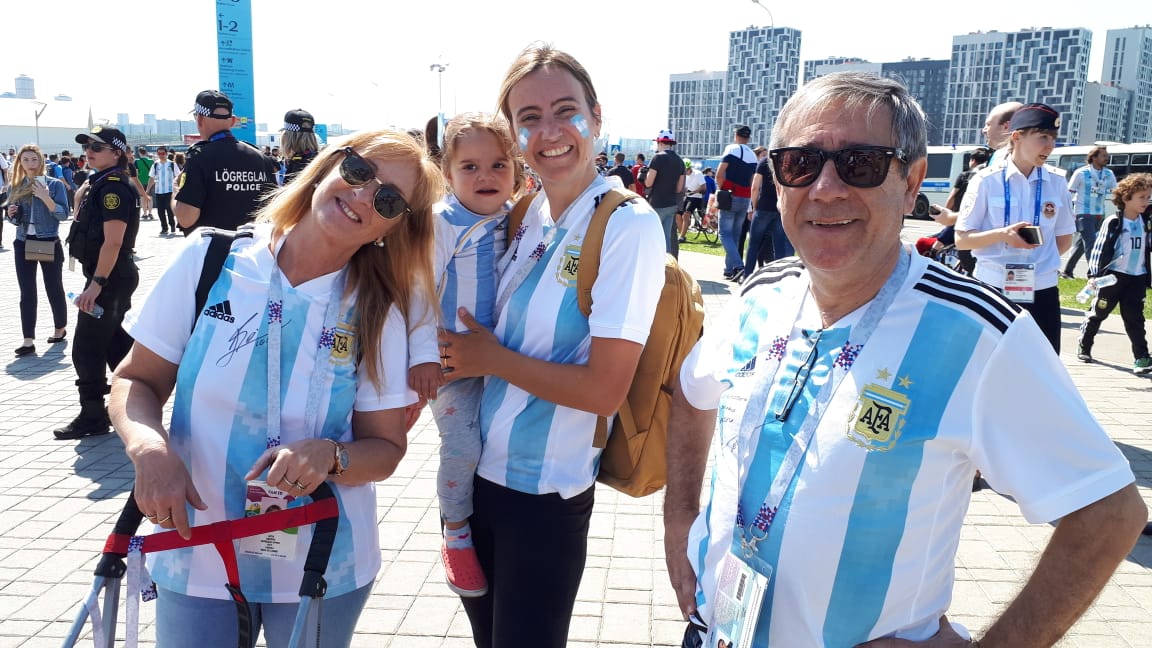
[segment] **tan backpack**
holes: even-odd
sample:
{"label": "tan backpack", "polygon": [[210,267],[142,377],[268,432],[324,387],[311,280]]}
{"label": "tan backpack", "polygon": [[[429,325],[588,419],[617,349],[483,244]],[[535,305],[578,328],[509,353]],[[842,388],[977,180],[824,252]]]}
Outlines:
{"label": "tan backpack", "polygon": [[[606,418],[598,417],[593,446],[603,448],[597,480],[633,497],[645,496],[664,488],[667,475],[665,454],[672,395],[677,385],[681,364],[702,334],[704,317],[703,301],[698,283],[668,254],[665,259],[664,282],[650,333],[639,360],[627,397],[620,407],[609,434]],[[577,276],[578,305],[585,318],[591,314],[592,288],[598,276],[605,229],[610,218],[620,204],[640,198],[636,193],[612,188],[602,197],[585,234]],[[530,195],[520,199],[510,214],[508,228],[509,236],[515,235],[534,196]]]}

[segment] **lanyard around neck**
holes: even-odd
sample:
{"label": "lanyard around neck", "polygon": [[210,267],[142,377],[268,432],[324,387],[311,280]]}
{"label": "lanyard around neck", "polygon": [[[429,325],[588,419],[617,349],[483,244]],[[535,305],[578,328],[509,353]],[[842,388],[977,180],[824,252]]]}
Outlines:
{"label": "lanyard around neck", "polygon": [[[1043,166],[1035,167],[1037,175],[1036,183],[1034,212],[1032,225],[1037,226],[1040,224],[1042,189],[1044,178]],[[1004,214],[1004,227],[1010,226],[1011,202],[1011,189],[1007,178],[1006,165],[1001,168],[1002,181],[1005,199]],[[1029,179],[1025,176],[1025,183]]]}
{"label": "lanyard around neck", "polygon": [[[282,412],[281,407],[281,388],[282,382],[281,363],[282,329],[284,322],[282,276],[277,262],[278,250],[274,254],[272,271],[270,279],[268,307],[267,384],[267,448],[277,447],[281,445]],[[320,370],[324,353],[332,350],[323,344],[326,339],[332,338],[345,286],[346,268],[342,268],[335,282],[325,311],[320,338],[315,351],[316,359],[310,375],[305,412],[304,435],[310,436],[316,433],[315,428],[319,413],[322,386],[327,372]],[[306,321],[301,323],[302,327],[306,325]]]}
{"label": "lanyard around neck", "polygon": [[[769,491],[752,522],[745,527],[741,508],[738,502],[737,523],[742,551],[748,557],[755,553],[756,545],[767,536],[767,531],[790,484],[797,473],[812,438],[838,387],[849,372],[852,365],[835,363],[830,377],[817,394],[800,428],[794,437],[773,480]],[[782,358],[773,371],[768,368],[757,375],[741,420],[737,441],[738,488],[742,491],[744,487],[744,467],[747,459],[749,467],[753,458],[745,456],[751,452],[753,435],[766,424],[771,403],[770,392],[778,373],[786,364]],[[902,249],[896,267],[857,324],[852,327],[850,344],[861,351],[894,301],[907,276],[910,265],[910,254]],[[791,326],[795,327],[803,306],[802,298]],[[817,335],[811,354],[817,354],[820,330]],[[809,289],[805,287],[805,299]]]}

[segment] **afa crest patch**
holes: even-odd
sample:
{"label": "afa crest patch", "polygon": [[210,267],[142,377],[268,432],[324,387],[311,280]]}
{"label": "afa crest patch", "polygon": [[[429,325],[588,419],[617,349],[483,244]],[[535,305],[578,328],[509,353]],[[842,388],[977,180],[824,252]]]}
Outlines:
{"label": "afa crest patch", "polygon": [[566,247],[557,272],[557,282],[566,287],[575,287],[577,280],[577,274],[580,258],[581,250],[581,246],[577,244],[571,244]]}
{"label": "afa crest patch", "polygon": [[868,451],[887,451],[893,448],[901,436],[904,420],[911,403],[906,395],[876,384],[869,384],[864,387],[853,411],[850,425],[846,436],[855,443]]}
{"label": "afa crest patch", "polygon": [[331,362],[334,364],[346,364],[350,362],[355,354],[356,342],[356,328],[346,324],[341,324],[334,328],[331,351]]}
{"label": "afa crest patch", "polygon": [[104,208],[108,210],[114,210],[120,207],[121,201],[118,195],[114,193],[108,193],[104,195],[103,202]]}

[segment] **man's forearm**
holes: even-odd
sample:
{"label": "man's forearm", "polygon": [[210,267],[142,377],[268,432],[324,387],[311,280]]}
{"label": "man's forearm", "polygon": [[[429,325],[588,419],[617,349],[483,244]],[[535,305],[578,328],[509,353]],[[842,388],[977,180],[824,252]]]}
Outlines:
{"label": "man's forearm", "polygon": [[665,517],[689,516],[694,518],[699,510],[701,488],[716,415],[716,410],[698,410],[687,402],[679,386],[674,394],[670,414],[666,449],[668,480],[664,504]]}
{"label": "man's forearm", "polygon": [[1031,577],[1009,607],[980,640],[981,648],[1020,648],[1050,646],[1060,639],[1088,608],[1104,587],[1118,565],[1131,551],[1147,519],[1147,512],[1134,483],[1111,495],[1068,515],[1059,522]]}

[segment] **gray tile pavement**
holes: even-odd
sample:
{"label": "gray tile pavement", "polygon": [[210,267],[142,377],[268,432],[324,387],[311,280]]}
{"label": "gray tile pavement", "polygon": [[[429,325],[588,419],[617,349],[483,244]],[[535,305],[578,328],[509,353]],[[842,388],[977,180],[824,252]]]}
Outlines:
{"label": "gray tile pavement", "polygon": [[[77,604],[91,585],[96,558],[131,485],[132,471],[119,440],[112,436],[75,442],[55,442],[49,430],[67,422],[77,410],[68,343],[49,347],[42,341],[50,332],[48,309],[42,296],[36,356],[16,359],[6,354],[0,379],[0,648],[58,646],[69,628]],[[447,589],[438,560],[439,537],[434,483],[437,461],[437,434],[427,412],[412,431],[408,454],[393,477],[378,485],[378,516],[384,564],[354,640],[354,646],[462,647],[471,645],[468,625],[459,602]],[[570,644],[575,647],[677,646],[684,629],[663,567],[661,494],[636,501],[601,487],[592,520],[588,563],[576,605]],[[1027,525],[1012,503],[988,490],[974,495],[960,546],[952,618],[976,629],[986,627],[1019,587],[1051,533],[1051,527]],[[1126,372],[1131,363],[1118,315],[1108,320],[1095,348],[1099,363],[1081,366],[1070,353],[1078,315],[1066,314],[1065,362],[1089,404],[1134,465],[1144,498],[1152,505],[1152,383]],[[1061,646],[1128,647],[1152,645],[1152,539],[1142,539],[1101,597]],[[11,244],[0,255],[0,353],[8,354],[21,343]],[[716,317],[735,286],[722,280],[720,258],[686,253],[682,261],[703,285],[709,319]],[[150,285],[180,241],[157,237],[158,223],[146,220],[138,243],[143,289]],[[149,646],[153,616],[151,605],[143,605],[141,636]],[[82,277],[65,272],[65,290],[80,291]]]}

